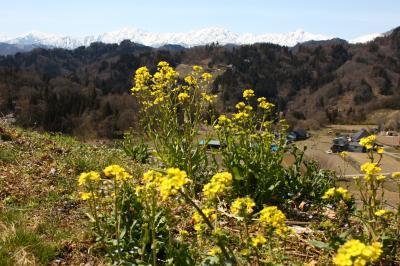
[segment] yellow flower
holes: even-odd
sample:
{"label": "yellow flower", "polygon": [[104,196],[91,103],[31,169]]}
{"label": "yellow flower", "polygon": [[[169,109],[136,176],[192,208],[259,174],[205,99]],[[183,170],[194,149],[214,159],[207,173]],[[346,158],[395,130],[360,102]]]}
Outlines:
{"label": "yellow flower", "polygon": [[211,80],[212,79],[212,75],[209,73],[203,73],[202,76],[203,79],[207,81]]}
{"label": "yellow flower", "polygon": [[244,102],[240,102],[235,105],[236,109],[240,110],[244,108],[246,105]]}
{"label": "yellow flower", "polygon": [[168,169],[167,170],[167,176],[164,177],[160,182],[160,188],[159,186],[161,196],[163,200],[165,200],[172,195],[173,195],[177,194],[180,189],[191,180],[187,178],[187,175],[185,171],[181,171],[180,169],[176,168],[170,168]]}
{"label": "yellow flower", "polygon": [[275,105],[271,103],[269,103],[265,101],[261,101],[259,104],[259,107],[266,110],[271,110]]}
{"label": "yellow flower", "polygon": [[244,90],[243,94],[243,98],[247,99],[246,100],[250,99],[250,98],[255,96],[254,91],[251,89],[247,89],[245,90]]}
{"label": "yellow flower", "polygon": [[224,192],[228,189],[229,189],[232,182],[232,176],[230,173],[226,172],[221,172],[223,173],[218,173],[213,176],[208,184],[204,185],[203,189],[203,193],[206,198],[210,200],[214,199],[215,198],[220,194]]}
{"label": "yellow flower", "polygon": [[125,181],[133,178],[131,175],[126,172],[124,168],[118,165],[111,165],[107,167],[103,170],[105,176],[115,178],[116,181]]}
{"label": "yellow flower", "polygon": [[169,63],[165,61],[160,61],[157,66],[160,70],[161,69],[169,66]]}
{"label": "yellow flower", "polygon": [[369,150],[373,148],[373,145],[376,140],[376,135],[370,135],[370,136],[363,138],[360,139],[359,143],[360,145],[365,147],[368,151]]}
{"label": "yellow flower", "polygon": [[193,71],[196,72],[202,72],[203,71],[203,67],[196,65],[193,66]]}
{"label": "yellow flower", "polygon": [[342,151],[340,154],[340,156],[344,159],[348,157],[348,152],[346,151]]}
{"label": "yellow flower", "polygon": [[246,107],[245,105],[245,109],[248,113],[249,112],[253,110],[253,107],[249,105],[247,105]]}
{"label": "yellow flower", "polygon": [[330,199],[334,197],[341,197],[345,200],[349,200],[351,197],[347,189],[341,188],[343,187],[335,188],[334,187],[327,190],[322,197],[322,199]]}
{"label": "yellow flower", "polygon": [[156,98],[153,103],[156,105],[160,103],[164,102],[165,97],[163,96],[165,95],[161,95],[157,97]]}
{"label": "yellow flower", "polygon": [[255,247],[260,246],[266,243],[266,239],[265,238],[262,234],[260,234],[256,235],[257,236],[251,238],[251,245]]}
{"label": "yellow flower", "polygon": [[399,179],[400,179],[400,172],[393,172],[392,174],[392,178]]}
{"label": "yellow flower", "polygon": [[233,114],[233,118],[236,120],[240,120],[244,119],[243,120],[249,117],[249,114],[245,112],[241,112]]}
{"label": "yellow flower", "polygon": [[377,181],[381,181],[385,180],[386,176],[384,175],[380,175],[376,176],[376,178]]}
{"label": "yellow flower", "polygon": [[260,223],[264,226],[274,229],[278,234],[278,235],[282,233],[287,231],[287,228],[285,224],[286,220],[286,217],[283,212],[279,210],[276,206],[267,206],[269,207],[264,207],[260,212]]}
{"label": "yellow flower", "polygon": [[382,244],[378,242],[375,242],[370,245],[366,245],[358,240],[353,239],[349,240],[339,248],[337,254],[333,259],[333,263],[338,266],[361,266],[369,264],[367,263],[372,263],[378,260],[382,253]]}
{"label": "yellow flower", "polygon": [[184,92],[180,93],[179,92],[178,99],[178,100],[182,102],[186,101],[190,97],[188,93]]}
{"label": "yellow flower", "polygon": [[390,217],[393,213],[392,211],[382,209],[377,211],[376,210],[375,214],[377,217],[381,217],[386,219]]}
{"label": "yellow flower", "polygon": [[183,229],[179,231],[179,235],[183,237],[185,237],[189,236],[189,232],[186,230]]}
{"label": "yellow flower", "polygon": [[259,97],[257,100],[259,103],[264,102],[267,100],[265,97]]}
{"label": "yellow flower", "polygon": [[215,100],[217,96],[215,95],[208,95],[205,93],[201,93],[202,98],[207,102],[211,103]]}
{"label": "yellow flower", "polygon": [[213,256],[217,255],[221,253],[221,249],[218,247],[214,247],[210,249],[208,253],[208,255]]}
{"label": "yellow flower", "polygon": [[134,79],[135,83],[135,86],[131,89],[132,93],[133,94],[142,90],[144,90],[148,88],[148,82],[150,81],[151,77],[151,76],[147,68],[148,67],[141,67],[136,70]]}
{"label": "yellow flower", "polygon": [[[203,214],[211,221],[213,221],[217,218],[216,211],[214,208],[206,208],[202,209]],[[203,217],[197,212],[196,211],[193,215],[193,220],[197,223],[199,223],[203,221]]]}
{"label": "yellow flower", "polygon": [[373,163],[367,162],[360,166],[361,171],[367,174],[368,175],[373,175],[378,173],[381,172],[381,168],[379,167],[377,163]]}
{"label": "yellow flower", "polygon": [[377,147],[377,153],[379,154],[383,154],[384,152],[384,148],[383,147],[379,147],[378,149]]}
{"label": "yellow flower", "polygon": [[84,200],[88,200],[92,198],[97,198],[97,197],[96,193],[86,192],[81,192],[80,195],[81,195],[81,199]]}
{"label": "yellow flower", "polygon": [[231,120],[224,115],[220,115],[218,119],[218,124],[222,125],[223,124],[230,124],[231,122]]}
{"label": "yellow flower", "polygon": [[246,256],[250,255],[250,250],[248,249],[242,249],[240,252],[240,253],[242,256]]}
{"label": "yellow flower", "polygon": [[146,183],[155,182],[159,182],[162,177],[162,174],[159,172],[153,170],[149,170],[143,174],[143,181]]}
{"label": "yellow flower", "polygon": [[97,172],[93,171],[89,171],[91,172],[84,172],[80,174],[78,181],[78,185],[81,186],[85,184],[89,181],[93,181],[96,182],[100,180],[100,176]]}
{"label": "yellow flower", "polygon": [[188,76],[184,78],[185,82],[190,85],[196,85],[197,83],[197,81],[195,77],[191,76]]}
{"label": "yellow flower", "polygon": [[252,213],[253,211],[253,207],[255,207],[255,204],[253,200],[249,197],[246,197],[242,198],[238,198],[232,203],[231,208],[231,213],[235,215],[247,215]]}

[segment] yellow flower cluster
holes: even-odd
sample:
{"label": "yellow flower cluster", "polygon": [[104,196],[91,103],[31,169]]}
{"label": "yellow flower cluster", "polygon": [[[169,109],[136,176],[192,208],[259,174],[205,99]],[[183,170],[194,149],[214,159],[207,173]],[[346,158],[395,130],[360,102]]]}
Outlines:
{"label": "yellow flower cluster", "polygon": [[124,168],[118,165],[110,165],[103,170],[103,172],[105,175],[105,176],[114,178],[117,181],[124,181],[134,178],[129,174],[128,174]]}
{"label": "yellow flower cluster", "polygon": [[400,179],[400,172],[393,172],[392,175],[392,177],[396,179]]}
{"label": "yellow flower cluster", "polygon": [[189,94],[185,92],[182,92],[178,94],[178,100],[181,102],[183,102],[190,98]]}
{"label": "yellow flower cluster", "polygon": [[256,205],[254,201],[249,197],[245,197],[241,198],[237,198],[232,204],[231,207],[231,213],[235,215],[248,215],[252,213],[253,213],[253,207],[257,206]]}
{"label": "yellow flower cluster", "polygon": [[193,71],[196,72],[203,72],[203,67],[196,65],[193,66]]}
{"label": "yellow flower cluster", "polygon": [[382,244],[378,242],[375,242],[370,245],[366,245],[358,240],[353,239],[348,241],[338,249],[337,255],[333,258],[333,263],[338,266],[363,266],[369,264],[367,263],[372,263],[378,260],[382,253]]}
{"label": "yellow flower cluster", "polygon": [[204,73],[203,72],[202,77],[205,81],[208,81],[212,79],[212,75],[209,73]]}
{"label": "yellow flower cluster", "polygon": [[242,112],[235,113],[232,115],[235,120],[244,120],[249,117],[249,114],[247,112],[241,111]]}
{"label": "yellow flower cluster", "polygon": [[262,225],[274,230],[275,230],[278,235],[280,235],[288,231],[288,229],[285,223],[286,221],[286,217],[283,212],[279,210],[276,206],[267,206],[269,207],[264,207],[260,212],[260,222]]}
{"label": "yellow flower cluster", "polygon": [[202,94],[201,92],[201,95],[204,101],[205,99],[205,101],[210,103],[214,102],[214,100],[218,97],[215,95],[208,95],[208,94],[203,92]]}
{"label": "yellow flower cluster", "polygon": [[82,186],[86,184],[91,181],[98,182],[96,181],[100,181],[100,177],[99,173],[98,173],[94,171],[89,171],[91,172],[84,172],[79,175],[78,184],[80,186]]}
{"label": "yellow flower cluster", "polygon": [[81,199],[84,200],[88,200],[92,198],[97,198],[97,194],[96,193],[88,192],[81,192],[80,195],[81,195]]}
{"label": "yellow flower cluster", "polygon": [[[199,212],[195,212],[192,217],[195,223],[194,228],[195,230],[199,232],[204,230],[207,226],[203,222],[203,218],[200,214]],[[216,211],[216,209],[212,208],[204,208],[206,209],[202,209],[203,214],[208,218],[211,222],[216,220],[217,216]]]}
{"label": "yellow flower cluster", "polygon": [[267,102],[266,98],[265,97],[261,97],[256,100],[259,102],[259,107],[262,109],[264,109],[268,111],[274,108],[275,105],[271,103]]}
{"label": "yellow flower cluster", "polygon": [[213,176],[208,184],[204,185],[203,189],[203,193],[206,198],[210,200],[215,199],[218,195],[223,193],[224,192],[229,188],[232,183],[232,176],[230,173],[226,172],[221,172],[223,173],[218,173]]}
{"label": "yellow flower cluster", "polygon": [[[211,220],[209,221],[213,221],[217,218],[216,211],[214,208],[204,208],[206,209],[202,209],[202,211],[207,218]],[[199,223],[203,222],[203,217],[197,212],[196,211],[193,215],[193,220],[196,222],[194,223]]]}
{"label": "yellow flower cluster", "polygon": [[375,141],[376,141],[376,135],[370,135],[370,136],[363,138],[360,139],[359,144],[364,147],[368,150],[372,149]]}
{"label": "yellow flower cluster", "polygon": [[185,82],[189,85],[197,85],[197,81],[195,77],[191,76],[186,76],[184,79]]}
{"label": "yellow flower cluster", "polygon": [[[381,168],[380,168],[378,163],[375,163],[367,162],[360,166],[361,171],[365,173],[364,179],[367,181],[370,181],[372,176],[377,174],[381,172]],[[385,178],[385,176],[381,175],[380,175],[375,178],[379,181],[386,179]]]}
{"label": "yellow flower cluster", "polygon": [[340,154],[340,156],[344,159],[346,159],[348,156],[348,152],[346,151],[342,151]]}
{"label": "yellow flower cluster", "polygon": [[154,84],[153,90],[161,90],[167,88],[172,85],[176,84],[179,73],[172,68],[169,64],[168,62],[162,61],[158,63],[157,68],[158,71],[153,75],[153,79],[152,80]]}
{"label": "yellow flower cluster", "polygon": [[266,243],[266,239],[262,234],[258,234],[254,237],[251,237],[250,241],[252,246],[256,247],[259,246],[260,246]]}
{"label": "yellow flower cluster", "polygon": [[251,89],[248,89],[244,90],[243,94],[243,98],[247,99],[246,100],[250,99],[250,98],[255,96],[254,92],[255,91]]}
{"label": "yellow flower cluster", "polygon": [[351,198],[350,194],[349,194],[348,190],[341,187],[336,188],[334,187],[327,190],[322,197],[322,199],[330,199],[336,197],[341,197],[345,200],[350,200]]}
{"label": "yellow flower cluster", "polygon": [[143,178],[142,179],[145,185],[146,186],[137,186],[136,189],[136,193],[138,194],[144,190],[145,189],[152,189],[158,186],[161,182],[163,178],[163,175],[159,172],[153,170],[149,170],[143,174]]}
{"label": "yellow flower cluster", "polygon": [[236,109],[241,110],[245,108],[246,104],[244,102],[240,102],[236,104],[235,107]]}
{"label": "yellow flower cluster", "polygon": [[165,61],[161,61],[157,66],[157,71],[152,76],[146,67],[142,67],[137,69],[134,76],[134,86],[131,90],[133,95],[137,97],[143,108],[146,111],[153,107],[159,108],[162,107],[169,108],[177,103],[187,102],[194,95],[201,94],[203,102],[212,103],[217,96],[207,95],[205,91],[197,93],[189,93],[197,89],[201,90],[205,89],[198,84],[202,81],[208,83],[212,78],[212,74],[203,72],[202,66],[194,66],[192,74],[184,78],[185,85],[179,83],[179,73]]}
{"label": "yellow flower cluster", "polygon": [[187,178],[187,175],[185,171],[181,171],[180,169],[176,168],[171,168],[167,169],[167,175],[161,179],[160,187],[159,187],[162,198],[164,200],[168,199],[171,195],[173,195],[177,194],[180,189],[186,184],[190,182],[190,179]]}
{"label": "yellow flower cluster", "polygon": [[381,172],[381,168],[379,167],[377,163],[373,163],[367,162],[360,166],[361,171],[369,175],[373,175],[378,173]]}
{"label": "yellow flower cluster", "polygon": [[388,210],[380,209],[382,210],[379,210],[375,212],[375,216],[380,217],[386,219],[391,218],[389,217],[393,215],[393,212]]}
{"label": "yellow flower cluster", "polygon": [[151,76],[147,68],[148,67],[141,67],[136,70],[134,79],[135,85],[131,90],[133,94],[134,93],[141,91],[139,90],[144,90],[148,88],[148,84],[151,78]]}
{"label": "yellow flower cluster", "polygon": [[230,126],[232,122],[231,119],[230,119],[224,115],[220,115],[218,119],[218,124],[213,127],[216,129],[220,129],[222,125],[223,126]]}
{"label": "yellow flower cluster", "polygon": [[220,248],[218,247],[214,247],[210,249],[208,253],[208,255],[213,256],[220,254],[222,252]]}

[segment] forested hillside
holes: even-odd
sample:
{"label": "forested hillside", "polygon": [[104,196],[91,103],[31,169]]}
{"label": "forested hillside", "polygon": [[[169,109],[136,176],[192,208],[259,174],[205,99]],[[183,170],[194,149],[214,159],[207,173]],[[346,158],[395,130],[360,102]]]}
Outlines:
{"label": "forested hillside", "polygon": [[74,50],[54,49],[36,49],[30,52],[0,57],[0,113],[15,113],[19,125],[35,127],[88,137],[118,137],[126,129],[137,124],[137,106],[130,94],[133,72],[143,64],[155,71],[154,66],[161,60],[168,61],[175,67],[197,64],[216,74],[212,87],[212,92],[220,94],[221,107],[229,111],[238,100],[243,88],[253,88],[257,95],[266,97],[277,105],[279,111],[284,112],[288,120],[293,124],[299,124],[306,127],[316,127],[324,123],[364,121],[372,110],[385,108],[400,109],[400,28],[396,28],[390,35],[366,44],[351,45],[344,41],[336,39],[330,41],[308,42],[291,48],[270,44],[260,44],[241,46],[220,46],[216,44],[186,49],[176,46],[168,46],[157,49],[125,41],[119,45],[95,43],[88,47],[81,47]]}

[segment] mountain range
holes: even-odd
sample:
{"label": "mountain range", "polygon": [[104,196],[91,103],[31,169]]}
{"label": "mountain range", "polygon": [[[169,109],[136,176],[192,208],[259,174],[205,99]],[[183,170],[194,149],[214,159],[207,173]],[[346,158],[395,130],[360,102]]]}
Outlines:
{"label": "mountain range", "polygon": [[[250,33],[238,34],[223,28],[213,27],[181,33],[155,33],[133,28],[125,28],[115,31],[103,33],[96,36],[93,35],[81,37],[76,37],[45,33],[38,31],[32,31],[16,37],[9,37],[0,34],[0,43],[9,50],[0,49],[6,51],[0,54],[14,54],[10,51],[28,51],[36,47],[55,48],[74,49],[81,46],[88,46],[92,43],[96,42],[100,42],[108,44],[113,43],[119,44],[124,40],[129,40],[133,42],[156,48],[165,45],[179,45],[188,48],[212,43],[241,45],[245,44],[264,43],[270,43],[292,47],[299,43],[310,41],[328,40],[336,37],[320,34],[315,34],[307,32],[301,29],[292,32],[284,33],[271,33],[258,35]],[[377,33],[373,33],[347,41],[353,43],[364,43],[383,35]]]}
{"label": "mountain range", "polygon": [[[282,113],[290,125],[310,129],[333,123],[376,123],[387,129],[400,129],[400,26],[381,37],[363,44],[352,44],[345,40],[337,38],[317,41],[306,41],[291,47],[268,43],[258,43],[250,45],[214,44],[186,48],[178,44],[169,44],[155,48],[127,40],[111,44],[96,42],[73,49],[39,49],[7,56],[0,56],[0,114],[14,114],[19,125],[29,127],[34,126],[46,130],[90,137],[119,137],[130,127],[138,126],[138,104],[130,94],[135,69],[146,65],[153,74],[159,61],[167,61],[178,70],[182,77],[190,73],[192,65],[200,65],[215,76],[209,90],[218,96],[217,112],[234,112],[236,103],[242,99],[243,88],[253,88],[257,96],[264,97],[275,104],[276,114]],[[127,36],[123,33],[120,38],[108,39],[120,41]],[[22,47],[32,45],[20,39]],[[41,46],[36,42],[35,47]]]}

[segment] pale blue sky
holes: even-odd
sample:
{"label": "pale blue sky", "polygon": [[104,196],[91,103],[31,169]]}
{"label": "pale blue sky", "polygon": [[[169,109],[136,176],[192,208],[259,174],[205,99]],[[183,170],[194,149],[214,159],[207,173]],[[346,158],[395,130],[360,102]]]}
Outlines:
{"label": "pale blue sky", "polygon": [[158,1],[144,0],[140,1],[130,0],[0,0],[0,34],[14,36],[33,30],[77,36],[96,34],[126,27],[134,27],[155,32],[179,32],[213,26],[223,27],[238,33],[250,32],[254,34],[293,31],[300,28],[313,33],[317,33],[349,39],[370,33],[383,32],[400,25],[400,0],[269,0],[202,0],[194,1],[172,0]]}

